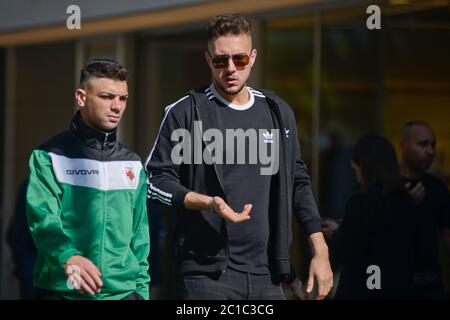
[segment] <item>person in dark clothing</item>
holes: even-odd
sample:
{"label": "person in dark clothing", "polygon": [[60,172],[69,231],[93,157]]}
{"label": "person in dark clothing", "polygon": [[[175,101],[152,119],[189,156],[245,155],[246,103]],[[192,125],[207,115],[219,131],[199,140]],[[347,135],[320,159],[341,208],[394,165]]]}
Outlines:
{"label": "person in dark clothing", "polygon": [[[179,299],[284,299],[279,282],[292,281],[290,259],[291,229],[292,213],[294,213],[308,236],[313,252],[307,289],[311,293],[315,279],[318,285],[318,299],[324,299],[332,285],[332,274],[328,258],[328,248],[321,232],[320,217],[310,186],[310,179],[305,165],[301,158],[294,115],[288,104],[270,91],[252,89],[246,85],[258,52],[252,46],[250,21],[238,14],[217,16],[208,27],[208,49],[204,55],[212,73],[213,84],[200,90],[194,90],[167,108],[155,143],[147,160],[149,198],[177,208],[177,270]],[[271,158],[266,162],[260,154],[267,150]]]}
{"label": "person in dark clothing", "polygon": [[30,300],[35,298],[36,294],[36,288],[33,284],[33,272],[37,256],[37,250],[32,239],[28,226],[26,218],[26,192],[28,184],[28,180],[26,178],[21,184],[18,193],[12,222],[8,230],[7,237],[7,242],[11,250],[14,267],[14,273],[17,277],[19,281],[20,298],[23,300]]}
{"label": "person in dark clothing", "polygon": [[415,254],[414,287],[415,298],[428,299],[441,299],[446,297],[444,290],[441,265],[439,259],[439,236],[443,240],[445,253],[450,256],[450,193],[444,182],[427,172],[434,160],[436,141],[433,131],[429,125],[423,122],[416,121],[408,123],[403,127],[401,135],[400,148],[402,159],[400,166],[402,175],[407,186],[416,203],[416,216],[410,218],[414,220],[414,250]]}
{"label": "person in dark clothing", "polygon": [[[401,299],[410,297],[412,284],[412,231],[410,215],[414,210],[414,203],[403,184],[400,174],[394,148],[387,139],[380,136],[366,136],[357,143],[354,150],[352,162],[352,167],[356,173],[361,190],[353,195],[347,203],[345,216],[339,228],[329,220],[324,221],[324,231],[332,240],[332,248],[335,252],[342,271],[335,299]],[[380,273],[374,277],[375,281],[371,283],[372,273],[376,268]]]}

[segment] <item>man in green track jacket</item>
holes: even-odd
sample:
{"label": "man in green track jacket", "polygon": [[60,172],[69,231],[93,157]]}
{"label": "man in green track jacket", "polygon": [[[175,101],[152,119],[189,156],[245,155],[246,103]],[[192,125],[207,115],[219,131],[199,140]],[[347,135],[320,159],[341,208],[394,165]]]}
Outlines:
{"label": "man in green track jacket", "polygon": [[139,156],[116,140],[116,129],[125,110],[128,94],[126,69],[114,61],[106,59],[95,59],[81,71],[80,85],[75,98],[80,109],[73,118],[68,129],[33,150],[29,163],[30,168],[29,185],[27,191],[27,219],[33,239],[39,252],[34,273],[34,283],[40,290],[39,299],[149,299],[148,255],[150,246],[148,220],[146,209],[146,177]]}

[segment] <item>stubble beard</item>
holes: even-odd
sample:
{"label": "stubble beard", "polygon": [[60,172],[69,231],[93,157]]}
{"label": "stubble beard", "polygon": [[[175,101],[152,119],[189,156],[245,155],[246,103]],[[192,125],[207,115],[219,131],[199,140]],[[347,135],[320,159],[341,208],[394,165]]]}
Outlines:
{"label": "stubble beard", "polygon": [[222,92],[230,96],[235,96],[239,94],[243,89],[246,85],[246,83],[242,84],[239,88],[240,89],[231,91],[225,89],[218,81],[214,80],[214,82],[219,88]]}

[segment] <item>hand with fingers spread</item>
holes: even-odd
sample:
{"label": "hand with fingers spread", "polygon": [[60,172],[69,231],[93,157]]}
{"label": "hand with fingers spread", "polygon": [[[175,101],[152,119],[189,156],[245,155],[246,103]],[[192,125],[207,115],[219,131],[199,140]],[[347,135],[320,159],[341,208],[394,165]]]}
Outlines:
{"label": "hand with fingers spread", "polygon": [[228,204],[221,198],[216,196],[211,199],[210,206],[210,210],[218,214],[223,218],[228,221],[235,223],[237,223],[249,220],[250,218],[249,214],[252,208],[252,204],[246,204],[243,209],[241,213],[236,212],[228,206]]}
{"label": "hand with fingers spread", "polygon": [[77,289],[81,292],[93,295],[99,292],[103,285],[101,278],[102,275],[97,266],[88,259],[79,255],[75,255],[68,259],[64,267],[64,270],[72,286]]}
{"label": "hand with fingers spread", "polygon": [[194,192],[190,192],[186,194],[184,201],[185,208],[193,210],[208,210],[219,215],[226,220],[235,223],[237,223],[249,220],[250,218],[249,214],[252,208],[252,204],[246,204],[243,209],[241,213],[236,212],[228,206],[228,205],[221,197],[217,196],[212,197]]}

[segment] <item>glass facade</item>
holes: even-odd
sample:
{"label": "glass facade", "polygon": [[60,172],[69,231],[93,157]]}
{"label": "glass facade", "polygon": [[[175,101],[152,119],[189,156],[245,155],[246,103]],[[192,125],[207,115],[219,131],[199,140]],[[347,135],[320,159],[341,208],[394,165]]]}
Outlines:
{"label": "glass facade", "polygon": [[[274,18],[266,20],[264,75],[264,84],[276,92],[290,104],[296,115],[303,156],[311,170],[313,186],[322,216],[327,216],[339,219],[343,217],[346,202],[355,187],[356,179],[350,165],[352,147],[359,138],[367,134],[376,133],[384,135],[397,147],[401,127],[408,121],[421,120],[428,122],[435,130],[437,141],[437,153],[432,171],[450,184],[450,133],[448,123],[450,116],[450,42],[450,13],[448,5],[430,2],[425,7],[419,2],[414,5],[393,6],[386,2],[381,6],[382,16],[381,30],[368,30],[366,26],[366,7],[360,6],[326,11],[308,15]],[[299,256],[297,252],[307,252],[308,245],[294,224],[296,240],[294,244],[294,261],[303,276],[307,270],[308,254]],[[314,70],[319,70],[320,81],[315,84]],[[443,269],[450,270],[447,260]],[[315,88],[320,92],[314,96]]]}
{"label": "glass facade", "polygon": [[[450,138],[448,126],[450,98],[449,88],[450,84],[450,42],[444,40],[450,38],[450,18],[448,6],[421,10],[406,6],[401,10],[394,11],[388,6],[381,8],[389,14],[382,19],[382,30],[367,30],[365,7],[354,7],[350,9],[329,11],[320,14],[320,100],[318,114],[320,119],[314,119],[313,73],[314,67],[314,16],[284,17],[267,21],[265,75],[265,85],[281,95],[293,108],[296,114],[303,155],[310,167],[318,164],[311,163],[314,137],[318,141],[319,159],[319,177],[315,177],[322,214],[338,218],[342,216],[346,199],[351,192],[355,177],[350,169],[351,146],[363,135],[373,133],[384,134],[397,146],[401,126],[408,121],[420,119],[429,122],[436,132],[438,147],[434,170],[450,183],[449,145]],[[312,128],[315,122],[319,125],[318,131]],[[314,132],[319,132],[318,138],[313,136]]]}

